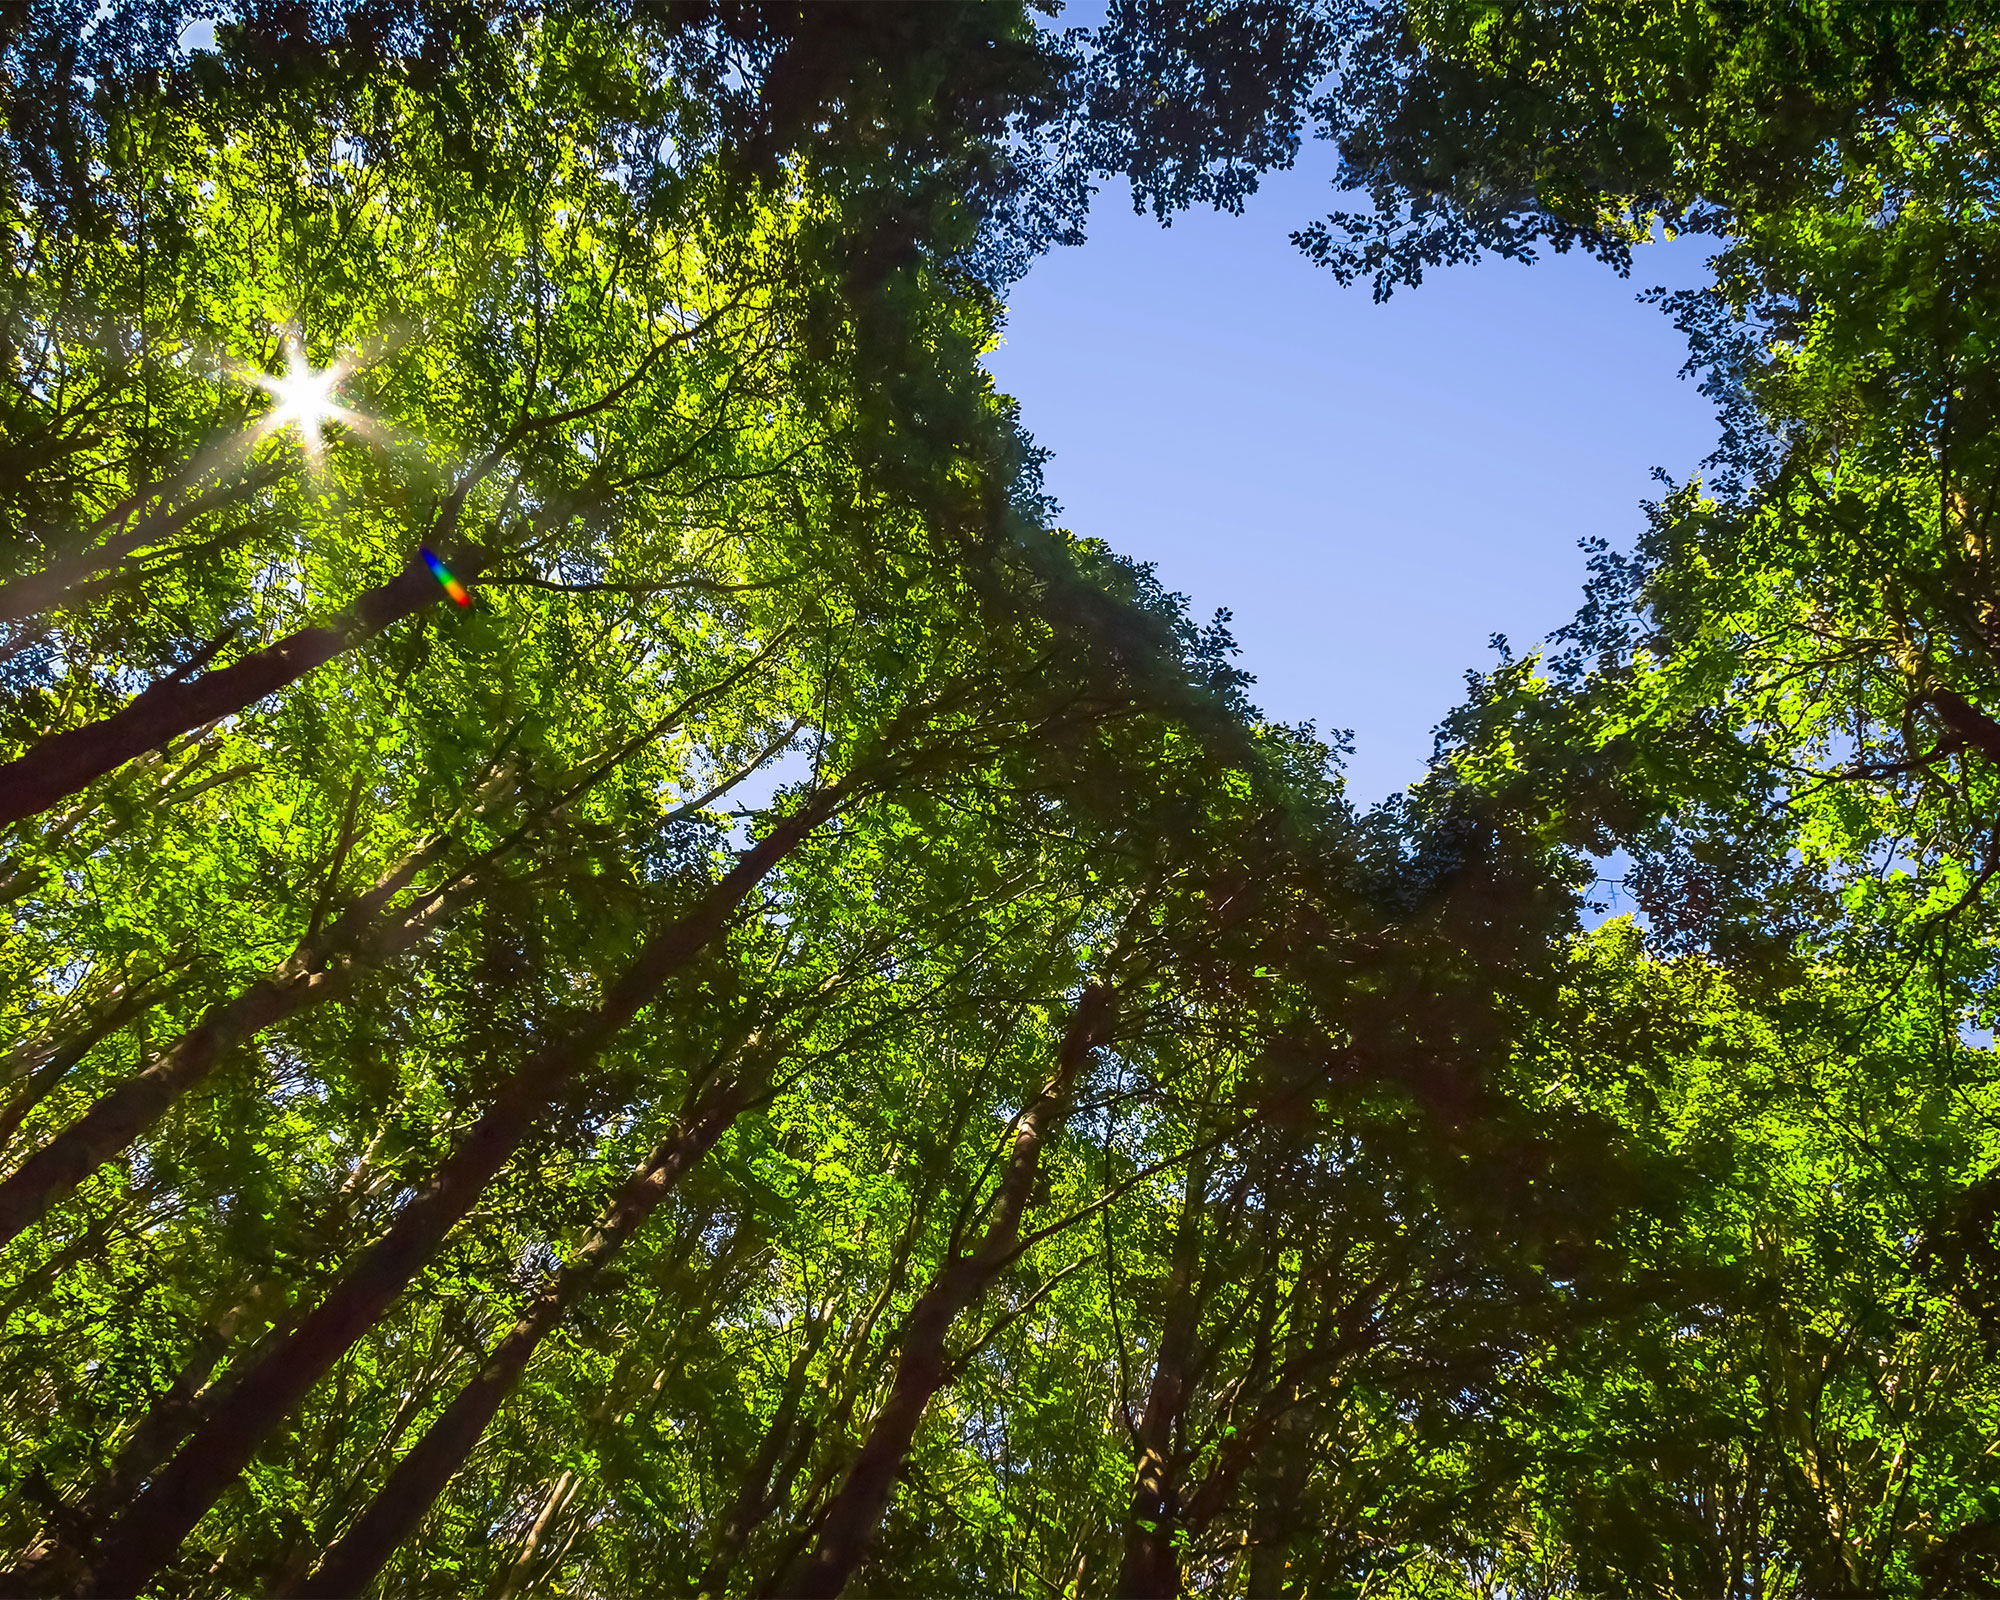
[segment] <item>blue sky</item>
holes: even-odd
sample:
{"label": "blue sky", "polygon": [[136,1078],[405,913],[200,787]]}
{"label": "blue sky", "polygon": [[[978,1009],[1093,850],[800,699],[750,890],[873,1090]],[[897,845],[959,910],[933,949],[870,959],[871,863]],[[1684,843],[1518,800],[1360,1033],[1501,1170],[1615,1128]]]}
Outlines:
{"label": "blue sky", "polygon": [[1650,246],[1628,280],[1577,255],[1442,271],[1378,306],[1365,286],[1346,290],[1289,244],[1289,232],[1334,207],[1329,151],[1313,146],[1294,171],[1273,175],[1242,216],[1186,214],[1165,231],[1112,190],[1098,197],[1087,245],[1046,256],[1013,291],[1005,344],[988,359],[999,386],[1020,399],[1025,425],[1053,455],[1047,479],[1068,527],[1156,565],[1164,583],[1190,596],[1198,617],[1229,606],[1257,703],[1273,718],[1355,730],[1350,792],[1366,804],[1421,776],[1435,724],[1462,695],[1464,672],[1490,663],[1493,632],[1527,648],[1575,611],[1584,571],[1577,540],[1595,534],[1626,544],[1638,533],[1654,465],[1682,478],[1715,446],[1713,411],[1679,371],[1684,351],[1666,316],[1634,299],[1641,287],[1701,281],[1702,241]]}

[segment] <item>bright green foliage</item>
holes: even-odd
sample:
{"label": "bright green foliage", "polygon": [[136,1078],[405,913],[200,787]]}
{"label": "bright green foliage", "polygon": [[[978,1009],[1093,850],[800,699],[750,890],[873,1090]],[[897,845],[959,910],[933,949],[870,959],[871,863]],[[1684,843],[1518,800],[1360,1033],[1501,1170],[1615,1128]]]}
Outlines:
{"label": "bright green foliage", "polygon": [[[1101,30],[1058,34],[1015,6],[736,7],[233,7],[191,56],[172,7],[18,8],[0,20],[10,106],[0,177],[10,228],[0,413],[0,759],[32,763],[209,694],[0,836],[0,1215],[1,1548],[23,1593],[79,1593],[240,1437],[245,1448],[135,1579],[152,1595],[296,1594],[393,1510],[414,1518],[368,1557],[373,1595],[774,1595],[830,1545],[830,1510],[877,1471],[887,1509],[840,1580],[850,1594],[1313,1597],[1962,1595],[2000,1582],[2000,1272],[1991,1017],[1995,657],[1984,12],[1964,5],[1921,27],[1875,7],[1116,5]],[[1716,290],[1674,305],[1732,413],[1726,470],[1671,492],[1633,555],[1610,552],[1566,647],[1480,679],[1426,784],[1362,819],[1312,734],[1260,721],[1227,638],[1098,541],[1050,530],[1030,451],[983,372],[1008,274],[1078,226],[1092,180],[1122,171],[1143,204],[1235,206],[1295,137],[1333,46],[1346,49],[1320,111],[1382,208],[1307,241],[1340,272],[1414,283],[1426,262],[1579,242],[1620,264],[1659,222],[1722,234]],[[340,376],[322,447],[271,408],[289,344]],[[1579,931],[1591,857],[1622,847],[1647,918]],[[402,1486],[529,1327],[523,1365],[413,1503]],[[432,1207],[498,1128],[512,1128],[459,1211]],[[324,1376],[281,1404],[264,1377],[306,1349]],[[430,544],[475,594],[461,612],[413,559]],[[376,1287],[381,1305],[334,1339],[329,1311]],[[874,1450],[917,1393],[908,1450]]]}
{"label": "bright green foliage", "polygon": [[1990,1140],[1993,804],[2000,749],[1990,542],[1992,415],[1991,7],[1412,6],[1352,35],[1356,65],[1327,108],[1346,133],[1350,176],[1375,190],[1375,218],[1334,220],[1308,244],[1339,271],[1413,282],[1426,261],[1579,243],[1622,265],[1659,224],[1720,235],[1712,288],[1668,300],[1727,425],[1710,477],[1669,488],[1633,552],[1598,545],[1589,601],[1550,660],[1507,661],[1453,720],[1458,775],[1600,855],[1622,847],[1657,946],[1690,954],[1658,973],[1684,1022],[1741,1007],[1741,1021],[1676,1046],[1664,1148],[1699,1155],[1713,1198],[1687,1217],[1689,1264],[1721,1275],[1712,1289],[1567,1346],[1528,1434],[1560,1443],[1531,1499],[1544,1542],[1586,1592],[1957,1594],[1993,1583]]}

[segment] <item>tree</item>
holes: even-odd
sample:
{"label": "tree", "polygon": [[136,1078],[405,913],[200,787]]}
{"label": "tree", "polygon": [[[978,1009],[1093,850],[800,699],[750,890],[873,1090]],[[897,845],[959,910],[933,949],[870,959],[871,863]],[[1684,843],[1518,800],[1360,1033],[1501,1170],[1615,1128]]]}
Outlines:
{"label": "tree", "polygon": [[[478,7],[372,0],[340,8],[226,7],[199,49],[172,7],[17,8],[0,22],[8,112],[0,169],[15,240],[0,408],[0,757],[12,762],[0,942],[0,1356],[11,1586],[38,1593],[1332,1594],[1965,1592],[1993,1579],[1991,1051],[1965,1029],[1990,1009],[1982,292],[1983,11],[1927,28],[1867,8],[1485,7],[1122,4],[1085,30],[1009,5]],[[1584,613],[1552,651],[1475,676],[1425,783],[1364,818],[1346,804],[1334,751],[1254,710],[1228,634],[1099,542],[1054,528],[1033,445],[982,370],[1013,274],[1079,229],[1093,184],[1123,175],[1140,207],[1233,206],[1297,147],[1311,99],[1377,214],[1332,221],[1307,246],[1386,293],[1436,259],[1582,244],[1618,267],[1661,224],[1720,236],[1716,291],[1673,303],[1735,427],[1722,473],[1669,491],[1637,553],[1603,551]],[[1619,847],[1649,920],[1582,929],[1589,884]],[[453,604],[420,545],[471,591]]]}

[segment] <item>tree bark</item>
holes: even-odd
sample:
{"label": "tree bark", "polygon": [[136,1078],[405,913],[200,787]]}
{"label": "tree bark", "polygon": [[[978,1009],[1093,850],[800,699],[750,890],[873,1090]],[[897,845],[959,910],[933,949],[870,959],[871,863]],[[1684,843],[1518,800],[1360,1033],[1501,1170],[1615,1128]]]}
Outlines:
{"label": "tree bark", "polygon": [[1230,1503],[1237,1485],[1261,1451],[1268,1450],[1272,1432],[1295,1407],[1314,1404],[1309,1391],[1315,1385],[1333,1376],[1345,1362],[1373,1344],[1380,1334],[1369,1322],[1389,1283],[1406,1269],[1399,1266],[1381,1272],[1344,1306],[1325,1311],[1311,1336],[1301,1340],[1237,1426],[1235,1434],[1217,1454],[1204,1477],[1185,1498],[1183,1520],[1191,1529],[1202,1530]]}
{"label": "tree bark", "polygon": [[[52,1515],[43,1538],[25,1554],[16,1568],[15,1581],[28,1593],[61,1593],[68,1589],[78,1573],[90,1538],[171,1455],[185,1437],[228,1397],[233,1379],[250,1363],[243,1360],[219,1378],[210,1377],[240,1332],[253,1322],[264,1329],[252,1347],[252,1357],[286,1337],[305,1307],[288,1304],[282,1281],[268,1277],[252,1285],[235,1303],[203,1328],[172,1386],[155,1396],[108,1468],[96,1476],[77,1502]],[[390,1129],[386,1120],[355,1164],[317,1228],[329,1249],[337,1243],[376,1181],[375,1156]]]}
{"label": "tree bark", "polygon": [[[0,1183],[0,1246],[32,1226],[103,1164],[120,1154],[157,1122],[179,1099],[207,1078],[232,1049],[314,1005],[344,994],[360,972],[410,948],[441,924],[471,892],[467,884],[428,897],[397,920],[368,926],[368,919],[408,881],[401,868],[356,902],[322,937],[306,940],[276,969],[230,1000],[218,1003],[153,1062],[109,1091]],[[403,866],[412,874],[418,861],[412,856]]]}
{"label": "tree bark", "polygon": [[840,1593],[871,1543],[903,1468],[928,1402],[950,1375],[945,1343],[958,1315],[973,1305],[1012,1259],[1045,1142],[1064,1117],[1076,1079],[1110,1028],[1115,1009],[1113,990],[1093,984],[1081,997],[1060,1045],[1056,1072],[1019,1118],[986,1233],[972,1250],[949,1259],[914,1306],[905,1330],[893,1386],[847,1476],[827,1508],[817,1549],[795,1568],[779,1592],[794,1600],[831,1600]]}
{"label": "tree bark", "polygon": [[1932,689],[1926,697],[1955,736],[1967,744],[1978,749],[1990,759],[2000,762],[2000,722],[1973,706],[1961,696],[1949,690]]}
{"label": "tree bark", "polygon": [[[329,624],[305,628],[226,667],[183,682],[174,676],[155,683],[120,710],[85,726],[41,738],[17,759],[0,766],[0,826],[37,815],[118,767],[201,725],[239,712],[441,597],[444,592],[423,565],[413,560],[398,576],[360,596],[347,611]],[[481,564],[476,555],[458,557],[459,577],[469,578]]]}
{"label": "tree bark", "polygon": [[431,1178],[288,1338],[245,1372],[225,1405],[206,1420],[110,1529],[93,1552],[80,1594],[132,1595],[142,1590],[252,1458],[265,1438],[431,1261],[451,1231],[565,1088],[648,1004],[670,977],[693,961],[722,930],[739,905],[858,785],[853,775],[809,799],[754,846],[683,916],[651,936],[594,1013],[565,1040],[535,1054],[509,1077],[497,1097]]}
{"label": "tree bark", "polygon": [[[245,1320],[256,1315],[271,1286],[267,1280],[203,1330],[171,1386],[156,1395],[109,1467],[73,1502],[52,1508],[42,1536],[21,1555],[11,1579],[24,1594],[64,1593],[78,1580],[91,1532],[129,1500],[143,1482],[226,1393],[223,1383],[210,1377]],[[263,1336],[265,1343],[283,1336],[289,1324],[284,1318]]]}
{"label": "tree bark", "polygon": [[1137,1438],[1139,1454],[1117,1593],[1125,1600],[1170,1600],[1180,1592],[1180,1564],[1173,1537],[1178,1520],[1179,1496],[1173,1441],[1192,1392],[1202,1298],[1196,1289],[1206,1209],[1208,1163],[1204,1152],[1189,1160],[1180,1218],[1167,1282],[1161,1340]]}
{"label": "tree bark", "polygon": [[753,1096],[735,1081],[714,1088],[688,1109],[675,1131],[659,1143],[625,1183],[575,1257],[552,1275],[472,1378],[400,1462],[354,1524],[332,1546],[298,1593],[299,1600],[337,1600],[364,1592],[466,1460],[505,1399],[513,1391],[540,1342],[591,1286],[622,1245],[647,1219],[691,1167],[704,1157]]}
{"label": "tree bark", "polygon": [[[872,1366],[868,1358],[875,1327],[892,1304],[908,1274],[910,1257],[916,1246],[919,1219],[913,1215],[896,1242],[884,1281],[866,1310],[845,1332],[843,1349],[836,1364],[840,1382],[832,1385],[832,1402],[823,1415],[807,1423],[781,1467],[772,1491],[774,1506],[791,1500],[790,1487],[806,1464],[818,1439],[843,1435],[866,1386]],[[816,1465],[795,1502],[801,1510],[765,1565],[768,1569],[763,1581],[751,1590],[752,1600],[769,1600],[779,1593],[777,1586],[808,1549],[819,1528],[821,1518],[812,1512],[839,1482],[842,1464],[830,1456]]]}
{"label": "tree bark", "polygon": [[[120,711],[87,726],[42,738],[17,760],[0,766],[0,826],[38,814],[103,775],[187,730],[238,712],[442,597],[443,591],[414,552],[401,574],[361,595],[332,623],[303,629],[222,669],[183,683],[177,675],[157,682]],[[683,328],[656,344],[628,377],[593,400],[542,416],[524,417],[447,494],[424,538],[435,548],[455,535],[468,497],[525,438],[600,413],[628,395],[657,360],[703,335],[723,312],[719,308],[692,327]],[[451,566],[463,582],[485,569],[491,557],[478,547],[461,545],[453,553]],[[31,606],[47,596],[43,588],[13,596],[13,604]]]}
{"label": "tree bark", "polygon": [[78,1261],[98,1250],[121,1220],[139,1209],[143,1199],[140,1195],[127,1194],[114,1200],[110,1208],[68,1243],[11,1287],[0,1300],[0,1328],[4,1328],[16,1311],[40,1298],[42,1294]]}

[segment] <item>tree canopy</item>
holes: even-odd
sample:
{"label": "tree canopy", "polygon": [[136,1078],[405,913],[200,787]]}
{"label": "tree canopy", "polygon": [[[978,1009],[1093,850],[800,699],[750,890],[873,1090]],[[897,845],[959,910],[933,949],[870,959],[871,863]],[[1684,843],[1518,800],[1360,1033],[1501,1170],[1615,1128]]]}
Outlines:
{"label": "tree canopy", "polygon": [[[1991,1038],[2000,920],[2000,569],[1991,5],[1117,0],[1089,27],[1024,4],[50,2],[0,9],[0,192],[11,240],[0,347],[0,1593],[29,1595],[1346,1596],[1956,1596],[2000,1586],[2000,1085]],[[1057,521],[1034,443],[985,371],[1011,283],[1115,182],[1159,218],[1243,200],[1310,135],[1336,143],[1348,209],[1298,238],[1341,281],[1418,292],[1426,266],[1581,247],[1625,272],[1663,232],[1712,237],[1711,284],[1665,300],[1727,425],[1715,459],[1676,467],[1635,546],[1598,540],[1582,610],[1545,649],[1473,676],[1424,782],[1364,813],[1344,793],[1338,749],[1256,710],[1223,615],[1204,624],[1139,561]],[[1605,919],[1592,885],[1618,870],[1640,914]]]}

